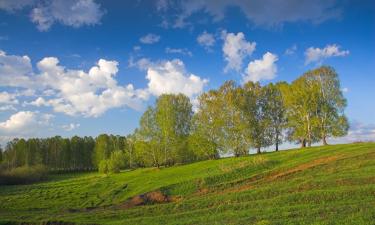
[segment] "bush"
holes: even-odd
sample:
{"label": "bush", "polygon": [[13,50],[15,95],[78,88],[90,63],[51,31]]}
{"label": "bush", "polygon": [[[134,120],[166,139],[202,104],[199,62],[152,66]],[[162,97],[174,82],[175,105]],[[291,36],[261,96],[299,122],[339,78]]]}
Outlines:
{"label": "bush", "polygon": [[125,154],[121,151],[114,151],[116,152],[112,152],[110,158],[106,160],[101,160],[99,164],[99,172],[107,174],[110,173],[119,173],[121,168],[123,168],[125,165]]}
{"label": "bush", "polygon": [[42,165],[36,165],[34,166],[27,166],[19,167],[6,171],[0,172],[0,184],[10,185],[17,184],[26,184],[35,182],[40,181],[46,179],[48,171],[46,167]]}
{"label": "bush", "polygon": [[100,173],[103,173],[108,174],[109,170],[108,172],[108,160],[101,160],[99,163],[99,168],[98,168]]}

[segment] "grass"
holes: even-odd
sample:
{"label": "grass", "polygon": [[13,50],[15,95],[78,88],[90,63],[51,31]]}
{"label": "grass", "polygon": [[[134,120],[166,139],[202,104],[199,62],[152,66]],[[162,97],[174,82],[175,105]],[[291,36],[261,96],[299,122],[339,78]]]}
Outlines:
{"label": "grass", "polygon": [[[55,175],[48,181],[30,185],[0,186],[0,224],[25,222],[38,224],[49,221],[66,222],[81,224],[374,224],[375,218],[375,143],[360,143],[284,151],[244,157],[205,161],[186,165],[160,169],[155,168],[139,169],[108,176],[94,173]],[[131,206],[127,205],[133,197],[155,191],[160,191],[171,198],[172,202]]]}

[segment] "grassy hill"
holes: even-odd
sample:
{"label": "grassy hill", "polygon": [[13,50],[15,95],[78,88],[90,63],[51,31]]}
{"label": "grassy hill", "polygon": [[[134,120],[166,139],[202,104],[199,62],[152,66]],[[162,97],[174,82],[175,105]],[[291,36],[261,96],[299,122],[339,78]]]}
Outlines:
{"label": "grassy hill", "polygon": [[73,224],[375,224],[375,143],[339,145],[276,152],[237,158],[230,158],[201,162],[168,168],[150,168],[124,172],[108,176],[96,173],[90,173],[55,175],[49,181],[30,185],[0,186],[0,224],[25,222],[30,223]]}

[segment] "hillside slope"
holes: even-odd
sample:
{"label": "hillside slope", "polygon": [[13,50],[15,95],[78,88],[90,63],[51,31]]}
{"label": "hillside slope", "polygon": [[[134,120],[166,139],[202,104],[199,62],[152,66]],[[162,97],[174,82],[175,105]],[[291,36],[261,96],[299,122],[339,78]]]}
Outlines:
{"label": "hillside slope", "polygon": [[23,222],[39,224],[49,222],[74,224],[312,224],[374,224],[375,218],[375,143],[364,143],[311,148],[300,150],[291,150],[244,157],[206,161],[163,169],[150,168],[122,172],[118,174],[107,176],[95,173],[61,175],[53,177],[50,181],[30,185],[0,186],[0,223]]}

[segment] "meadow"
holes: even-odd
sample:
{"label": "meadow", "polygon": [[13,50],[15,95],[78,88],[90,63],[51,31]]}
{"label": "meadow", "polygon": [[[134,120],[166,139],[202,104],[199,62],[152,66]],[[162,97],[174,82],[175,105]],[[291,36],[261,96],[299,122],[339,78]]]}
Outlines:
{"label": "meadow", "polygon": [[203,161],[190,164],[163,168],[149,168],[121,171],[120,173],[107,175],[94,172],[61,174],[51,175],[47,181],[26,185],[16,185],[0,186],[0,224],[375,224],[375,142],[350,144],[287,150],[283,151],[246,156]]}

